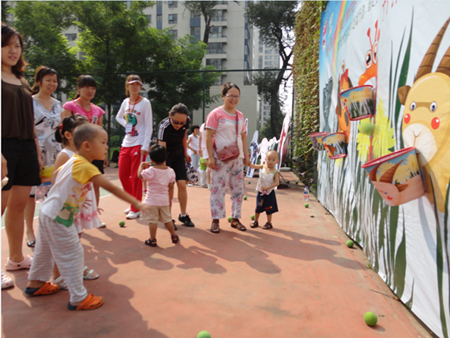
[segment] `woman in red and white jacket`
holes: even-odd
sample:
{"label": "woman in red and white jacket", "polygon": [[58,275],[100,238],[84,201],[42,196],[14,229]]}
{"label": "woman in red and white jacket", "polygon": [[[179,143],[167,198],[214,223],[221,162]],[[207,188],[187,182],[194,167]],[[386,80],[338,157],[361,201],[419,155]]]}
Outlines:
{"label": "woman in red and white jacket", "polygon": [[[120,124],[125,127],[125,136],[122,143],[119,158],[119,176],[124,190],[130,194],[138,200],[142,200],[142,182],[137,176],[138,169],[141,162],[145,160],[148,152],[153,129],[153,121],[151,104],[149,100],[139,95],[143,84],[139,75],[129,75],[125,82],[125,90],[127,97],[122,103],[119,111],[116,116],[116,121]],[[139,210],[131,206],[125,210],[127,219],[136,219],[140,215]]]}

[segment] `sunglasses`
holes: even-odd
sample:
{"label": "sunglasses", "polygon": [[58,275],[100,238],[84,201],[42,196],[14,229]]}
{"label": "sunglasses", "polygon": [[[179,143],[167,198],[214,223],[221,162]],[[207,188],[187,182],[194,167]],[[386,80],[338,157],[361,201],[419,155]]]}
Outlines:
{"label": "sunglasses", "polygon": [[177,125],[181,125],[181,126],[185,125],[185,122],[181,122],[175,121],[171,118],[172,124]]}

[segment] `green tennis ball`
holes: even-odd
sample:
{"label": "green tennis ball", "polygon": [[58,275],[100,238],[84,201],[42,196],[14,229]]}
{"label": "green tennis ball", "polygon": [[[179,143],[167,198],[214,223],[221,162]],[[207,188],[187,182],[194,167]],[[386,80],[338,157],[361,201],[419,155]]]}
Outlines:
{"label": "green tennis ball", "polygon": [[198,333],[197,338],[211,338],[211,336],[209,332],[205,331],[202,331]]}
{"label": "green tennis ball", "polygon": [[376,314],[375,314],[372,312],[366,312],[364,316],[364,320],[367,325],[370,326],[375,326],[377,323],[377,319],[378,321]]}
{"label": "green tennis ball", "polygon": [[307,204],[306,202],[304,206],[306,207],[304,208],[306,208],[310,207],[309,206],[308,202]]}
{"label": "green tennis ball", "polygon": [[360,128],[361,133],[368,135],[369,135],[373,132],[374,128],[374,124],[370,122],[366,122],[368,123],[361,123]]}
{"label": "green tennis ball", "polygon": [[125,222],[124,221],[120,221],[119,224],[120,227],[124,227],[125,226]]}
{"label": "green tennis ball", "polygon": [[253,215],[255,214],[251,215],[251,220],[255,220],[255,215]]}
{"label": "green tennis ball", "polygon": [[352,248],[354,246],[354,242],[351,240],[350,240],[346,241],[346,243],[347,247]]}
{"label": "green tennis ball", "polygon": [[296,181],[295,184],[298,184],[300,182]]}
{"label": "green tennis ball", "polygon": [[251,181],[249,181],[248,184],[251,184]]}
{"label": "green tennis ball", "polygon": [[232,218],[230,215],[228,218],[228,222],[231,222]]}
{"label": "green tennis ball", "polygon": [[246,200],[247,200],[247,196],[243,196],[243,199]]}
{"label": "green tennis ball", "polygon": [[287,183],[288,184],[291,182],[288,180]]}

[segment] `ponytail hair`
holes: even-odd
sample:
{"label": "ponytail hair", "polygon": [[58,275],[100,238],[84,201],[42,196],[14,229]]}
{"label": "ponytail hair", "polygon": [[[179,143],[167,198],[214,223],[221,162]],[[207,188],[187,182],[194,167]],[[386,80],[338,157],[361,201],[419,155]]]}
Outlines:
{"label": "ponytail hair", "polygon": [[59,78],[56,70],[47,66],[41,66],[36,69],[34,79],[34,84],[32,88],[32,95],[33,95],[37,94],[40,90],[39,85],[39,83],[42,83],[42,80],[44,76],[49,75],[55,75],[57,76],[57,80],[59,83]]}
{"label": "ponytail hair", "polygon": [[64,136],[65,132],[73,133],[76,127],[86,123],[89,123],[89,120],[84,116],[77,114],[76,115],[72,114],[72,115],[68,116],[63,119],[62,123],[59,128],[55,131],[55,139],[58,143],[62,143],[63,145],[67,145],[68,141],[66,137]]}

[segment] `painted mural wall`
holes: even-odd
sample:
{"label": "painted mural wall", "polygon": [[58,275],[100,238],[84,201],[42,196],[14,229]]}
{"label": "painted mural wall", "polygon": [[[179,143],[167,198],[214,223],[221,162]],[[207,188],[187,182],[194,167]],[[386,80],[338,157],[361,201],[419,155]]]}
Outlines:
{"label": "painted mural wall", "polygon": [[[450,11],[450,2],[436,1],[370,1],[344,2],[329,2],[322,15],[320,49],[320,131],[334,134],[323,140],[329,150],[319,151],[318,167],[319,173],[318,199],[334,216],[344,231],[361,245],[376,271],[397,296],[439,337],[450,337],[450,273],[449,194],[450,166]],[[359,90],[347,90],[359,86]]]}

